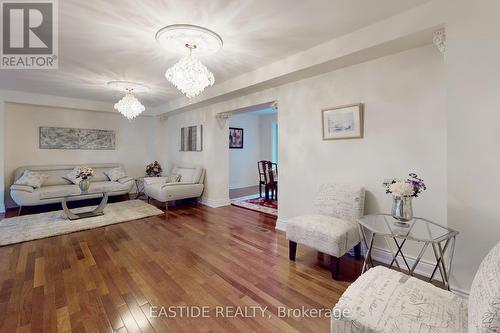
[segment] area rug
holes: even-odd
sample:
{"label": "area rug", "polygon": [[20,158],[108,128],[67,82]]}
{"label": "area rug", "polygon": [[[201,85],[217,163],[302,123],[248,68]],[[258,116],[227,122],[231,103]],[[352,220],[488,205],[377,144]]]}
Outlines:
{"label": "area rug", "polygon": [[265,201],[265,198],[260,198],[258,194],[253,195],[232,199],[231,202],[232,205],[252,210],[272,215],[278,217],[278,202],[275,200],[271,200]]}
{"label": "area rug", "polygon": [[[67,219],[63,211],[57,211],[38,214],[20,216],[4,219],[0,221],[0,246],[38,239],[85,230],[128,221],[164,214],[163,211],[151,205],[139,200],[132,200],[108,204],[104,211],[104,215],[94,217],[71,221]],[[81,212],[91,210],[97,206],[76,208],[74,212]]]}

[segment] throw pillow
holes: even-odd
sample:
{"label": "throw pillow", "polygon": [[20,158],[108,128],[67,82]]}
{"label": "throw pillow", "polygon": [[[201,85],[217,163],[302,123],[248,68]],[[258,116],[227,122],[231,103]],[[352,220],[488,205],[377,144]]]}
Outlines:
{"label": "throw pillow", "polygon": [[73,170],[63,177],[64,178],[76,185],[78,185],[80,181],[80,180],[81,179],[77,178],[77,174],[79,167],[75,167]]}
{"label": "throw pillow", "polygon": [[118,180],[127,176],[123,169],[121,167],[117,167],[103,172],[108,177],[110,181],[118,181]]}
{"label": "throw pillow", "polygon": [[15,183],[15,185],[25,185],[30,186],[36,189],[41,187],[43,183],[49,176],[45,174],[28,170],[25,170],[23,174]]}
{"label": "throw pillow", "polygon": [[181,175],[179,174],[175,174],[168,176],[167,183],[171,183],[180,182],[181,178]]}

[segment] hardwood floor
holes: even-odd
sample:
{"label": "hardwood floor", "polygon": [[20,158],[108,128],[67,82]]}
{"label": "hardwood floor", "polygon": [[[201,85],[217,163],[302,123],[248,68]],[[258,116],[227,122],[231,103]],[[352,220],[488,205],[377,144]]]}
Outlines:
{"label": "hardwood floor", "polygon": [[[329,332],[329,318],[314,318],[278,317],[281,307],[330,309],[350,282],[332,281],[328,268],[329,259],[303,246],[299,246],[296,263],[288,261],[288,245],[284,233],[274,230],[275,218],[232,206],[215,209],[199,205],[171,208],[166,215],[118,224],[91,230],[13,245],[0,248],[0,332],[7,332],[202,332]],[[176,318],[163,316],[157,318],[151,314],[159,314],[162,307],[187,306],[207,307],[210,318],[181,318],[181,308],[175,309]],[[256,318],[221,318],[220,309],[235,311],[237,307],[268,307],[263,317],[257,312]],[[346,256],[340,264],[347,280],[353,280],[359,273],[360,263]]]}
{"label": "hardwood floor", "polygon": [[229,195],[230,199],[232,199],[250,195],[257,194],[259,193],[259,187],[257,184],[256,186],[252,186],[243,188],[230,189],[229,191]]}

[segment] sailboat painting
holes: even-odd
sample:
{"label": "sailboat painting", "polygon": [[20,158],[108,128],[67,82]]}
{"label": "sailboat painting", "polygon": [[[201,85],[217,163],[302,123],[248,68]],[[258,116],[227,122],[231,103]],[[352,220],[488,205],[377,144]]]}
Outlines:
{"label": "sailboat painting", "polygon": [[359,138],[363,138],[363,121],[364,105],[361,103],[356,103],[332,108],[324,109],[322,111],[323,140],[348,139]]}

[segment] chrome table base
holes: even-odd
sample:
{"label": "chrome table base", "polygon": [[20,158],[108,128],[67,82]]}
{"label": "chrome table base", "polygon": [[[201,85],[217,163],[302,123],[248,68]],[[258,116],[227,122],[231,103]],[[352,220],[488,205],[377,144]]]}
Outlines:
{"label": "chrome table base", "polygon": [[103,195],[102,199],[100,203],[94,210],[85,212],[77,213],[72,212],[67,206],[67,202],[70,197],[67,197],[63,198],[62,203],[62,207],[64,212],[69,220],[77,220],[79,219],[92,217],[104,215],[103,211],[107,204],[108,199],[108,195],[107,193],[103,193]]}
{"label": "chrome table base", "polygon": [[[405,265],[409,275],[413,276],[416,268],[429,245],[432,247],[436,263],[429,279],[429,283],[433,280],[437,270],[439,270],[442,280],[446,289],[450,290],[449,281],[450,272],[455,245],[456,236],[453,236],[444,240],[435,242],[427,241],[420,241],[423,245],[419,253],[412,266],[410,266],[402,250],[407,239],[403,238],[401,242],[395,237],[384,235],[378,235],[372,232],[370,240],[369,241],[363,227],[360,225],[361,232],[366,249],[365,257],[361,274],[363,274],[370,266],[373,267],[373,262],[371,257],[375,235],[383,237],[392,256],[392,259],[389,268],[391,268],[395,264],[401,272],[403,271],[397,259],[398,255],[401,257]],[[393,239],[397,249],[395,253],[390,245],[390,239]],[[445,264],[447,249],[449,254],[448,262]]]}

